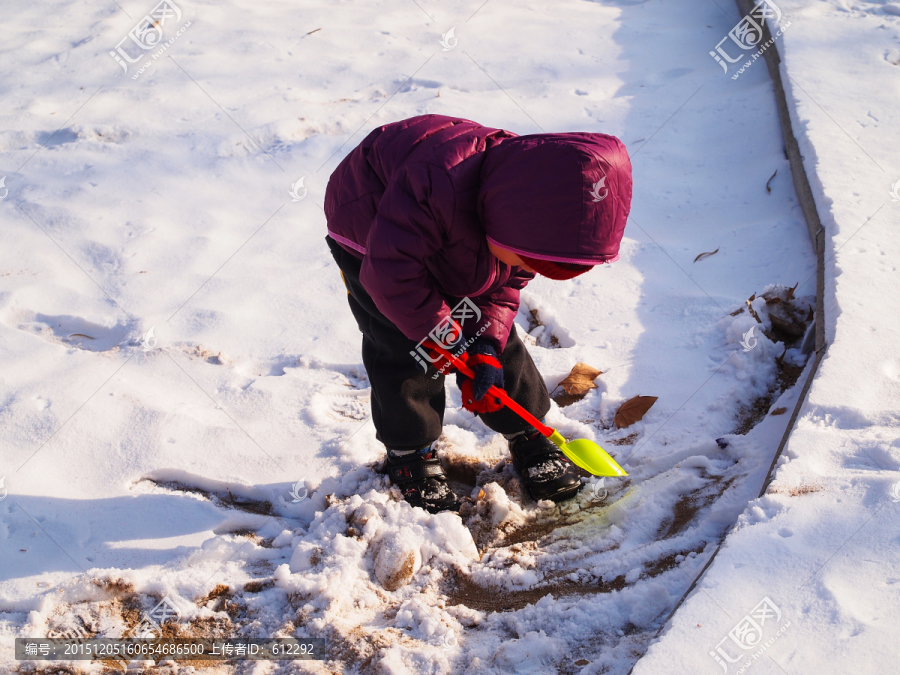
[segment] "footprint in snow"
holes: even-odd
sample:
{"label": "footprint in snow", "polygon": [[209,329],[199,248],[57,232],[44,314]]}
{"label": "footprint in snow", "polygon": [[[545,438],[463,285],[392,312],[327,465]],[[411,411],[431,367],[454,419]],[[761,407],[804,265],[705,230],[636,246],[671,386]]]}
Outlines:
{"label": "footprint in snow", "polygon": [[550,349],[571,347],[576,344],[568,332],[556,319],[551,310],[543,307],[530,296],[523,296],[516,320],[520,336],[526,344]]}
{"label": "footprint in snow", "polygon": [[103,326],[75,316],[67,315],[56,315],[34,314],[20,318],[17,324],[18,329],[38,336],[50,342],[93,352],[106,352],[114,349],[129,339],[131,331],[130,325],[118,324],[111,326]]}

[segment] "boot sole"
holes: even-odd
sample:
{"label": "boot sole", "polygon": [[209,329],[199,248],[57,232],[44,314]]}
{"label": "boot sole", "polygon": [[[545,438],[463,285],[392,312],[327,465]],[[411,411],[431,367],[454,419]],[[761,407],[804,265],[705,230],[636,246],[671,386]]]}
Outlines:
{"label": "boot sole", "polygon": [[546,500],[550,500],[558,503],[572,498],[583,488],[583,484],[579,481],[575,486],[562,489],[548,495],[536,496],[529,487],[525,486],[530,497],[535,501]]}
{"label": "boot sole", "polygon": [[424,504],[415,504],[406,500],[404,500],[414,508],[419,508],[424,510],[431,514],[435,514],[443,512],[449,512],[458,513],[462,502],[458,501],[454,504],[445,506],[441,506]]}

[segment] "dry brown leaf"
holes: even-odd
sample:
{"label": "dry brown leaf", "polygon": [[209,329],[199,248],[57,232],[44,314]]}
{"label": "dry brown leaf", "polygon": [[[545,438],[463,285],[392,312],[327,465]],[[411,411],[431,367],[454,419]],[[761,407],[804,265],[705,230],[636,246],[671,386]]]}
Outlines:
{"label": "dry brown leaf", "polygon": [[719,248],[718,248],[711,252],[705,252],[700,254],[695,258],[693,262],[697,263],[696,262],[711,256],[715,254],[719,251]]}
{"label": "dry brown leaf", "polygon": [[589,390],[598,387],[593,381],[603,372],[579,361],[571,370],[570,374],[559,383],[569,395],[573,395],[586,394]]}
{"label": "dry brown leaf", "polygon": [[618,429],[627,427],[641,420],[658,399],[658,397],[648,396],[636,396],[621,405],[615,415],[614,422]]}
{"label": "dry brown leaf", "polygon": [[598,386],[592,381],[603,372],[579,361],[572,369],[569,375],[560,382],[558,387],[562,387],[564,391],[553,396],[553,400],[561,407],[565,407],[579,401],[592,389]]}
{"label": "dry brown leaf", "polygon": [[757,298],[755,293],[745,302],[751,315],[758,323],[762,323],[762,322],[755,310],[753,308],[751,303]]}
{"label": "dry brown leaf", "polygon": [[81,337],[93,340],[96,339],[91,336],[85,334],[79,333],[75,333],[68,336],[71,337]]}
{"label": "dry brown leaf", "polygon": [[770,415],[774,416],[781,415],[785,413],[787,409],[786,407],[780,407],[771,411]]}
{"label": "dry brown leaf", "polygon": [[800,282],[796,282],[794,286],[788,289],[786,295],[786,301],[789,301],[793,299],[794,295],[795,292]]}

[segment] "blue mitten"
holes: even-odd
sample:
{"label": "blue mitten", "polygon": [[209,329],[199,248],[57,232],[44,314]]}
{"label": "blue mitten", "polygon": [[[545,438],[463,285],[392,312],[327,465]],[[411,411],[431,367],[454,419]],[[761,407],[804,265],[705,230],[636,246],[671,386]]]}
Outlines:
{"label": "blue mitten", "polygon": [[503,407],[502,403],[493,396],[484,397],[491,386],[504,387],[503,371],[496,350],[490,343],[480,340],[469,347],[466,353],[466,363],[474,372],[474,380],[456,372],[457,383],[462,393],[462,404],[468,410],[479,413],[493,412]]}

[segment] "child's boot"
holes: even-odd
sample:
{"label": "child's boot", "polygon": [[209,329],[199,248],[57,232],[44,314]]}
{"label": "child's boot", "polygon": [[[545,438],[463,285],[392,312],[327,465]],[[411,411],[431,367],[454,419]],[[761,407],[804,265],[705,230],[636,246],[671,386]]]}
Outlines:
{"label": "child's boot", "polygon": [[392,483],[400,489],[406,501],[413,506],[422,508],[432,513],[443,511],[459,511],[460,500],[450,487],[440,459],[430,445],[418,451],[395,451],[388,449],[385,469]]}
{"label": "child's boot", "polygon": [[570,498],[576,494],[582,485],[581,481],[573,466],[555,444],[535,429],[530,428],[526,431],[507,436],[514,467],[523,481],[530,496],[537,501],[543,499],[560,501]]}

